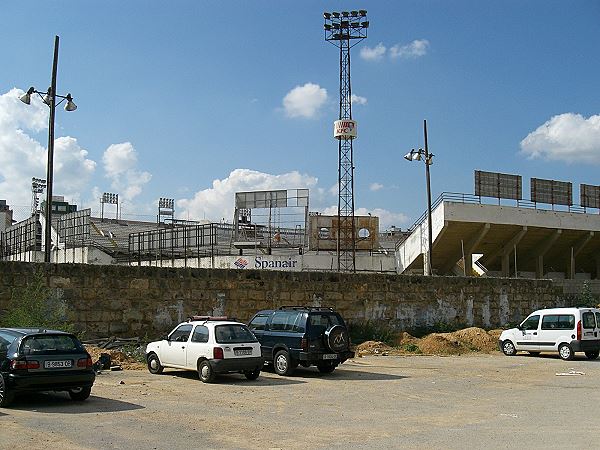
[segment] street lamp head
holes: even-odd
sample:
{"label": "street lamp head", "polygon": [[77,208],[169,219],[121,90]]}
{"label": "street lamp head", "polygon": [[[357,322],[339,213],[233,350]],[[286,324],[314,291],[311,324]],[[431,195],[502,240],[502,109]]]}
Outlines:
{"label": "street lamp head", "polygon": [[42,98],[43,102],[49,106],[51,106],[52,102],[52,89],[53,88],[49,87],[47,92],[45,96]]}
{"label": "street lamp head", "polygon": [[34,87],[30,87],[27,92],[22,95],[19,97],[22,102],[28,105],[30,105],[31,99],[31,94],[34,93],[35,89]]}
{"label": "street lamp head", "polygon": [[67,102],[64,109],[69,112],[74,111],[77,109],[77,105],[72,101],[72,97],[70,93],[66,95],[66,98]]}
{"label": "street lamp head", "polygon": [[408,161],[421,160],[421,155],[422,151],[420,148],[417,152],[415,149],[413,149],[403,157]]}

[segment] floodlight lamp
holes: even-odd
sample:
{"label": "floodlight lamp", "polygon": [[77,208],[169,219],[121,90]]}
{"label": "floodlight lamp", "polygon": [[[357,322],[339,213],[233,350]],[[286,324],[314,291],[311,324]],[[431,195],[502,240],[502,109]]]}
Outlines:
{"label": "floodlight lamp", "polygon": [[349,17],[349,12],[347,11],[343,11],[342,14],[343,17]]}
{"label": "floodlight lamp", "polygon": [[331,13],[334,18],[338,18],[340,17],[340,13],[338,12],[333,12]]}
{"label": "floodlight lamp", "polygon": [[352,17],[357,17],[358,15],[358,11],[354,10],[352,11],[350,12],[352,13],[350,13]]}
{"label": "floodlight lamp", "polygon": [[348,28],[349,26],[349,21],[344,20],[342,21],[341,22],[341,27],[344,28]]}
{"label": "floodlight lamp", "polygon": [[363,28],[368,28],[369,26],[369,21],[363,21],[362,24],[361,24]]}
{"label": "floodlight lamp", "polygon": [[325,12],[323,13],[324,19],[329,20],[331,17],[331,13],[327,12]]}
{"label": "floodlight lamp", "polygon": [[352,28],[358,28],[360,27],[360,23],[358,22],[352,22],[351,25]]}
{"label": "floodlight lamp", "polygon": [[77,109],[77,105],[72,101],[72,97],[70,93],[66,95],[66,98],[67,102],[64,109],[69,112],[74,111]]}
{"label": "floodlight lamp", "polygon": [[43,102],[49,106],[51,106],[52,100],[51,88],[49,87],[47,92],[45,96],[43,98]]}
{"label": "floodlight lamp", "polygon": [[332,29],[332,26],[329,24],[324,24],[324,29],[328,31]]}
{"label": "floodlight lamp", "polygon": [[409,160],[407,161],[411,161],[413,160],[413,156],[414,150],[411,150],[410,152],[405,155],[404,154],[404,159]]}
{"label": "floodlight lamp", "polygon": [[30,105],[31,99],[31,94],[35,91],[34,87],[30,87],[27,92],[22,95],[19,97],[22,102],[28,105]]}
{"label": "floodlight lamp", "polygon": [[340,24],[338,23],[333,23],[332,25],[333,29],[340,29]]}

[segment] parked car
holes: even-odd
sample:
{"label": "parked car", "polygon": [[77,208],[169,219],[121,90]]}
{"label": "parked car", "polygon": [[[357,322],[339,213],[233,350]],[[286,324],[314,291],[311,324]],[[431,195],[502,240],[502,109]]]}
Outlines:
{"label": "parked car", "polygon": [[571,360],[576,352],[584,352],[588,359],[596,359],[600,354],[600,310],[593,308],[580,308],[562,308],[544,309],[533,312],[517,327],[502,332],[499,339],[499,345],[504,354],[508,356],[513,356],[519,351],[527,351],[531,354],[537,355],[541,352],[557,352],[563,360]]}
{"label": "parked car", "polygon": [[159,341],[148,343],[146,350],[146,358],[149,371],[154,374],[160,374],[165,367],[197,371],[201,381],[208,383],[213,382],[217,374],[236,372],[243,373],[247,379],[254,380],[258,378],[263,365],[260,349],[260,345],[255,337],[245,324],[224,317],[192,316],[185,322],[180,324],[163,339]]}
{"label": "parked car", "polygon": [[92,386],[95,380],[95,373],[92,368],[92,359],[78,339],[72,334],[55,330],[0,328],[0,406],[4,407],[10,404],[17,394],[25,392],[48,391],[67,391],[73,400],[83,401],[90,396]]}
{"label": "parked car", "polygon": [[276,310],[261,310],[249,321],[249,327],[261,344],[262,355],[267,363],[272,363],[276,373],[280,375],[290,375],[299,364],[306,368],[315,364],[321,373],[332,373],[336,367],[355,355],[350,349],[350,341],[347,328],[342,316],[332,308],[324,307],[294,306],[284,306]]}

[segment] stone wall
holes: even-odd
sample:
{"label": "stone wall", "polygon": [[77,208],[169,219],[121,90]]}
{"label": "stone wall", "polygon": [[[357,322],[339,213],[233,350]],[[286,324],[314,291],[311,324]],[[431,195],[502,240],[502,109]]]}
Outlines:
{"label": "stone wall", "polygon": [[246,322],[257,310],[285,305],[333,306],[350,322],[366,320],[380,321],[402,330],[412,330],[441,324],[496,327],[519,321],[535,308],[567,305],[573,294],[563,294],[563,286],[548,280],[410,276],[375,274],[342,274],[322,272],[275,272],[252,270],[232,270],[80,265],[70,264],[43,264],[12,262],[0,262],[0,314],[6,309],[14,289],[25,286],[37,269],[43,271],[48,285],[68,306],[70,318],[87,338],[115,335],[123,337],[138,336],[153,338],[167,331],[191,314],[230,315]]}

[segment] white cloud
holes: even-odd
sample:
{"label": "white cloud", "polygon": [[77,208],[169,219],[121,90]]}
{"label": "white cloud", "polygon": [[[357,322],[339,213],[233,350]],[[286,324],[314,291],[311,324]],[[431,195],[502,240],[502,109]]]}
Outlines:
{"label": "white cloud", "polygon": [[258,190],[288,189],[307,188],[311,189],[311,197],[313,193],[312,188],[316,186],[317,178],[294,171],[278,175],[270,174],[248,169],[234,169],[226,178],[214,180],[211,188],[206,189],[196,192],[193,198],[177,200],[177,207],[182,210],[181,216],[187,216],[191,219],[206,219],[219,222],[223,217],[228,223],[233,220],[235,193],[238,192]]}
{"label": "white cloud", "polygon": [[559,161],[600,164],[600,115],[593,115],[586,119],[581,114],[565,113],[553,117],[523,139],[520,144],[522,153],[531,158],[542,158]]}
{"label": "white cloud", "polygon": [[[380,230],[387,229],[393,225],[398,227],[402,224],[406,224],[408,221],[408,217],[402,213],[396,213],[380,208],[369,209],[361,207],[355,209],[355,216],[366,216],[370,213],[371,215],[379,218],[379,226]],[[337,215],[337,206],[330,206],[320,211],[324,215]]]}
{"label": "white cloud", "polygon": [[306,118],[312,118],[316,116],[320,109],[325,103],[328,97],[326,89],[320,87],[319,85],[311,83],[307,83],[302,86],[297,86],[285,95],[283,102],[284,109],[287,116],[291,118],[301,117]]}
{"label": "white cloud", "polygon": [[376,192],[374,191],[378,191],[384,188],[384,185],[380,184],[381,183],[373,182],[369,187],[370,190]]}
{"label": "white cloud", "polygon": [[360,55],[364,60],[373,61],[377,61],[382,59],[386,51],[386,47],[380,42],[374,47],[370,47],[366,46],[362,47],[360,51]]}
{"label": "white cloud", "polygon": [[[32,96],[31,105],[26,105],[19,100],[19,96],[24,92],[19,89],[13,89],[0,96],[0,195],[12,205],[29,205],[31,201],[31,177],[46,178],[47,158],[46,148],[32,136],[47,129],[49,109],[38,97]],[[87,158],[88,152],[80,147],[76,139],[72,137],[60,137],[55,139],[54,152],[54,178],[53,195],[63,195],[70,201],[79,201],[82,190],[89,181],[95,170],[96,162]]]}
{"label": "white cloud", "polygon": [[351,96],[351,103],[353,104],[362,105],[366,105],[367,103],[367,98],[353,94]]}
{"label": "white cloud", "polygon": [[390,57],[393,59],[402,58],[415,58],[420,57],[426,55],[427,51],[429,47],[429,41],[425,39],[415,40],[408,44],[403,45],[399,44],[392,46],[389,50]]}
{"label": "white cloud", "polygon": [[141,171],[136,168],[137,164],[137,152],[130,142],[110,145],[105,151],[102,158],[106,175],[111,181],[111,187],[124,199],[130,201],[141,193],[144,185],[149,182],[152,176],[149,172]]}

